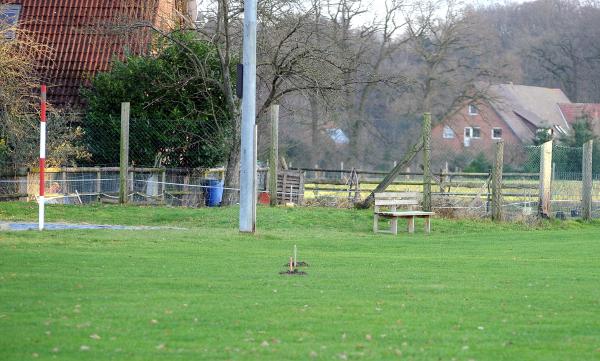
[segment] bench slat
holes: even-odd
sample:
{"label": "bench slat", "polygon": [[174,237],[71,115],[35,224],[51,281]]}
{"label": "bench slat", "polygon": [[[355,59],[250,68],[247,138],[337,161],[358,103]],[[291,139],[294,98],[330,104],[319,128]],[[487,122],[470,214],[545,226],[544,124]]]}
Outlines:
{"label": "bench slat", "polygon": [[405,211],[397,212],[386,211],[382,212],[376,212],[374,213],[380,216],[397,217],[403,217],[422,216],[431,216],[435,214],[434,212],[416,211]]}
{"label": "bench slat", "polygon": [[409,205],[416,205],[420,204],[416,200],[412,199],[376,199],[375,201],[375,205],[378,206]]}
{"label": "bench slat", "polygon": [[417,198],[419,193],[415,192],[383,192],[381,193],[375,193],[375,199],[387,199],[391,198],[395,199],[402,198]]}

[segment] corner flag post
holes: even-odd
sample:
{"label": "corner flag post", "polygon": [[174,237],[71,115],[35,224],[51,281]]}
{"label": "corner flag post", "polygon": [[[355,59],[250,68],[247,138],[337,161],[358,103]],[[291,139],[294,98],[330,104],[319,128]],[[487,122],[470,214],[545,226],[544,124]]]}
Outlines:
{"label": "corner flag post", "polygon": [[39,221],[39,229],[40,231],[44,229],[45,205],[45,169],[46,147],[46,85],[42,83],[41,88],[40,121],[40,144],[39,167],[39,199],[38,197],[39,209],[38,215]]}

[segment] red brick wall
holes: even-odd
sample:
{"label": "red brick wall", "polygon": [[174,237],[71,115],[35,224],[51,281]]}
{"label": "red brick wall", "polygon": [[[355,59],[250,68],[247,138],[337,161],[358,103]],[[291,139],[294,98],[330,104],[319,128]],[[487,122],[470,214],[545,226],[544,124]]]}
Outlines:
{"label": "red brick wall", "polygon": [[[440,166],[447,161],[452,165],[455,158],[460,156],[468,161],[476,156],[482,151],[491,162],[494,158],[494,145],[499,139],[492,139],[492,128],[502,128],[502,140],[504,140],[507,151],[505,155],[507,162],[512,162],[511,158],[513,154],[506,154],[513,150],[521,147],[521,142],[512,131],[509,127],[487,103],[478,103],[476,106],[478,111],[478,115],[470,115],[468,111],[468,103],[463,107],[440,123],[434,126],[432,130],[432,151],[434,166]],[[480,131],[480,138],[471,138],[470,146],[464,147],[464,136],[466,127],[479,127]],[[445,125],[449,126],[454,132],[454,138],[450,139],[443,138],[443,130]]]}

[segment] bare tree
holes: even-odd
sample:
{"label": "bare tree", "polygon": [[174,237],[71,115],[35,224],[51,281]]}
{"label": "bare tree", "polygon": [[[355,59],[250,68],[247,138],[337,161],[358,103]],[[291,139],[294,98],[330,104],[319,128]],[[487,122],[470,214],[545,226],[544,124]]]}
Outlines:
{"label": "bare tree", "polygon": [[[37,163],[39,153],[39,92],[41,81],[40,71],[44,69],[40,64],[51,64],[53,56],[53,49],[36,41],[34,36],[18,28],[17,24],[0,23],[0,143],[4,144],[5,156],[10,166],[31,166]],[[48,111],[49,115],[48,128],[49,134],[47,146],[48,152],[48,165],[57,166],[74,163],[78,159],[85,158],[89,156],[85,150],[76,145],[76,141],[82,136],[81,129],[71,126],[74,120],[66,111],[59,112],[50,105]]]}

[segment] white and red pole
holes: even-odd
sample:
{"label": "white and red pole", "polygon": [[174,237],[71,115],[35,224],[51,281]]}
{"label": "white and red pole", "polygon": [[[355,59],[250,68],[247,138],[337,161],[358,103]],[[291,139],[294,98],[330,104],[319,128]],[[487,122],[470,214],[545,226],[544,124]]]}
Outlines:
{"label": "white and red pole", "polygon": [[40,126],[40,146],[39,169],[39,196],[38,200],[39,206],[39,229],[40,231],[44,229],[44,219],[45,215],[44,211],[45,201],[45,169],[46,147],[46,85],[42,84],[41,87],[41,96],[40,117],[41,121]]}

